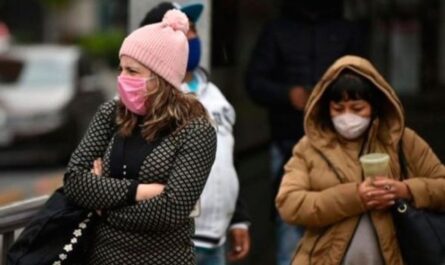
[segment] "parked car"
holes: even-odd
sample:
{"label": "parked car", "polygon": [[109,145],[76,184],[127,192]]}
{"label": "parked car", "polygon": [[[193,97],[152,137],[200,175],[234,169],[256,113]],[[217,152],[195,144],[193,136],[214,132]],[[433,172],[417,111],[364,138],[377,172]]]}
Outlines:
{"label": "parked car", "polygon": [[66,162],[69,156],[79,141],[99,104],[105,100],[105,95],[91,71],[90,65],[79,48],[72,46],[42,45],[20,46],[11,47],[7,53],[0,54],[0,166],[10,166],[60,162]]}

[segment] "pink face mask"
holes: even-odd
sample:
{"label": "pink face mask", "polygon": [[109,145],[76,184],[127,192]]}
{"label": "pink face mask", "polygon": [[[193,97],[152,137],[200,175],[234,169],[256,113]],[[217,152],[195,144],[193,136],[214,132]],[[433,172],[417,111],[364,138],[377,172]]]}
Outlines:
{"label": "pink face mask", "polygon": [[151,79],[136,77],[124,76],[120,75],[118,78],[118,91],[120,98],[122,102],[126,107],[128,109],[132,112],[139,115],[145,115],[147,112],[146,104],[147,82]]}

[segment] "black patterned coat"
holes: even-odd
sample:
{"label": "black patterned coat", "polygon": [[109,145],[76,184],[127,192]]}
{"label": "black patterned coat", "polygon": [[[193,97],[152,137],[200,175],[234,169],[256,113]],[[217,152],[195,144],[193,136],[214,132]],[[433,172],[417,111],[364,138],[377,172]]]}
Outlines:
{"label": "black patterned coat", "polygon": [[[138,203],[131,203],[128,197],[131,193],[130,188],[134,180],[110,178],[110,154],[116,130],[114,121],[116,108],[116,101],[110,101],[101,105],[84,137],[70,159],[64,181],[64,187],[67,197],[77,204],[88,209],[101,209],[105,213],[96,231],[92,253],[89,259],[89,264],[163,264],[195,264],[193,245],[191,240],[194,230],[193,219],[188,217],[203,189],[214,159],[216,147],[216,137],[215,130],[209,122],[202,120],[194,120],[175,135],[166,136],[144,160],[140,169],[138,181],[142,183],[161,183],[166,185],[164,191],[157,197]],[[94,176],[91,172],[93,161],[99,157],[103,158],[103,176]]]}

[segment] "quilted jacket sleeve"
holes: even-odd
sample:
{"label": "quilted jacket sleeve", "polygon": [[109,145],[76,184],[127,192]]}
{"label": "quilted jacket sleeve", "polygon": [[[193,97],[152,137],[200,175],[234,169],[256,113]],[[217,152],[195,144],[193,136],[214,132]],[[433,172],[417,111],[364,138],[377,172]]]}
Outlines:
{"label": "quilted jacket sleeve", "polygon": [[164,191],[160,195],[132,206],[123,207],[109,211],[107,221],[120,229],[134,231],[144,231],[155,230],[160,231],[173,229],[178,226],[190,221],[189,215],[203,190],[206,181],[214,161],[216,149],[216,134],[214,128],[208,123],[201,123],[186,127],[187,135],[184,142],[177,152],[173,167]]}
{"label": "quilted jacket sleeve", "polygon": [[335,185],[326,189],[318,191],[313,190],[311,186],[311,181],[309,177],[309,167],[306,157],[306,150],[311,147],[302,139],[294,149],[292,157],[285,166],[285,174],[281,183],[278,194],[276,198],[276,207],[281,216],[286,222],[296,225],[302,225],[308,227],[324,227],[335,223],[343,219],[363,213],[365,209],[357,192],[358,184],[354,182]]}
{"label": "quilted jacket sleeve", "polygon": [[407,161],[409,172],[409,179],[405,181],[409,187],[414,199],[415,206],[419,208],[445,209],[445,167],[437,157],[429,145],[419,136],[413,131],[409,129],[406,129],[404,134],[403,145],[403,150]]}
{"label": "quilted jacket sleeve", "polygon": [[124,205],[128,203],[127,193],[132,182],[128,180],[124,180],[94,176],[91,172],[94,160],[103,156],[108,145],[114,133],[115,127],[114,121],[116,105],[116,101],[109,101],[100,106],[99,109],[93,118],[85,135],[76,149],[73,153],[67,167],[64,179],[64,191],[68,198],[75,203],[83,207],[90,209],[106,209]]}

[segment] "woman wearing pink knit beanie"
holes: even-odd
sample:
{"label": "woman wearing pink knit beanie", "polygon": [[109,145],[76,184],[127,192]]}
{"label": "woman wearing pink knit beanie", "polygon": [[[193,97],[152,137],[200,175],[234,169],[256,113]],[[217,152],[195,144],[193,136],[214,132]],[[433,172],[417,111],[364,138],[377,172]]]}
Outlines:
{"label": "woman wearing pink knit beanie", "polygon": [[94,117],[86,134],[73,154],[64,177],[64,191],[71,201],[87,209],[97,210],[98,223],[95,228],[91,251],[83,264],[160,264],[196,264],[191,238],[193,231],[193,220],[191,214],[203,189],[214,159],[216,147],[215,131],[204,108],[193,95],[184,93],[179,89],[185,74],[188,55],[188,43],[185,34],[188,29],[188,18],[179,10],[171,10],[166,13],[162,22],[139,28],[126,37],[119,52],[121,72],[117,79],[118,99],[104,103]]}

